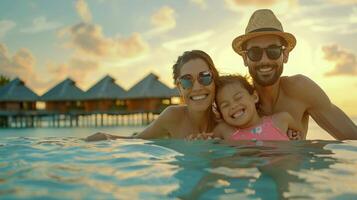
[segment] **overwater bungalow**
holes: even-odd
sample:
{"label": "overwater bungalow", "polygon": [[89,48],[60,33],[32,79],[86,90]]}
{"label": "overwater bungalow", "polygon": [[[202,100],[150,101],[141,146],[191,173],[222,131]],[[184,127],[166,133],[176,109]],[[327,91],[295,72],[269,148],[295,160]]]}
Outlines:
{"label": "overwater bungalow", "polygon": [[1,87],[0,88],[0,110],[5,111],[31,111],[36,110],[36,102],[38,99],[40,97],[25,85],[24,81],[18,78],[15,78],[15,79],[6,84]]}
{"label": "overwater bungalow", "polygon": [[77,87],[74,81],[69,78],[66,79],[49,90],[40,97],[41,101],[45,102],[45,109],[48,111],[56,111],[61,113],[65,113],[69,111],[80,111],[84,109],[83,103],[82,101],[84,97],[84,93],[81,89]]}
{"label": "overwater bungalow", "polygon": [[152,73],[148,75],[136,84],[127,92],[126,97],[126,103],[128,111],[139,111],[159,113],[165,108],[172,103],[171,98],[180,96],[177,90],[170,88],[159,80],[158,76]]}
{"label": "overwater bungalow", "polygon": [[125,103],[124,98],[126,91],[120,86],[115,83],[115,79],[108,75],[107,74],[104,78],[99,81],[89,89],[87,91],[84,96],[84,108],[86,112],[98,111],[102,112],[109,111],[114,111],[125,110],[126,106]]}

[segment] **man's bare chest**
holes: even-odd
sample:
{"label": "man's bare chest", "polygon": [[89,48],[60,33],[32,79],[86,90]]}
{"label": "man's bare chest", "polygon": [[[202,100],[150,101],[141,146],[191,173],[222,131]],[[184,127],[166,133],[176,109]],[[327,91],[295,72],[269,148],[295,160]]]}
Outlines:
{"label": "man's bare chest", "polygon": [[308,121],[307,105],[303,102],[285,95],[281,95],[278,100],[274,106],[264,105],[261,106],[261,113],[264,115],[271,115],[277,113],[284,112],[288,112],[300,126],[304,127],[304,129],[307,129]]}

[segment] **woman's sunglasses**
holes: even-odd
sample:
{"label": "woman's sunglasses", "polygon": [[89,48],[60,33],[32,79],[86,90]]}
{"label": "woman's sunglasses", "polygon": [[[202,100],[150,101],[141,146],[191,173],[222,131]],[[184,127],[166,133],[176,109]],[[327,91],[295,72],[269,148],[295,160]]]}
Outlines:
{"label": "woman's sunglasses", "polygon": [[271,45],[266,48],[254,47],[249,48],[251,49],[246,50],[248,58],[254,62],[259,61],[262,59],[263,54],[264,50],[268,58],[272,60],[276,60],[280,57],[282,53],[285,48],[284,46]]}
{"label": "woman's sunglasses", "polygon": [[[197,77],[197,81],[202,85],[205,86],[207,86],[211,84],[213,80],[212,73],[209,71],[202,71],[201,73],[200,71]],[[193,86],[194,81],[194,77],[190,74],[186,74],[184,75],[183,75],[178,78],[178,82],[182,87],[184,89],[191,89]]]}

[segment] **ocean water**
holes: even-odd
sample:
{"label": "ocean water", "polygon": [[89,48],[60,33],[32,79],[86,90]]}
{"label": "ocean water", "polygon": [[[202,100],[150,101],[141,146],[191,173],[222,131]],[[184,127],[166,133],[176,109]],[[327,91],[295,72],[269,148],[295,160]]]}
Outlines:
{"label": "ocean water", "polygon": [[337,141],[325,139],[329,135],[312,124],[309,131],[315,131],[313,135],[309,133],[310,140],[304,141],[280,142],[256,142],[224,143],[220,141],[190,141],[165,139],[153,140],[130,139],[110,141],[86,142],[81,139],[98,131],[121,135],[130,135],[145,128],[140,126],[124,127],[82,128],[0,129],[0,199],[270,199],[357,199],[357,141]]}

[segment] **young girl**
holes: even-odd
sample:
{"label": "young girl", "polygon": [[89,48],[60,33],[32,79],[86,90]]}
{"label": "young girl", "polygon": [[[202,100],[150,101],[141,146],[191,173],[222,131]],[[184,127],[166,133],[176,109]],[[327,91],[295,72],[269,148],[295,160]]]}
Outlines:
{"label": "young girl", "polygon": [[213,132],[215,137],[223,138],[227,140],[289,140],[289,139],[286,133],[288,129],[301,130],[301,128],[296,126],[293,119],[289,113],[285,112],[277,113],[270,116],[260,117],[256,108],[256,105],[259,100],[258,96],[253,87],[248,82],[245,77],[238,75],[228,75],[219,77],[216,87],[216,97],[217,109],[224,121],[216,126]]}

